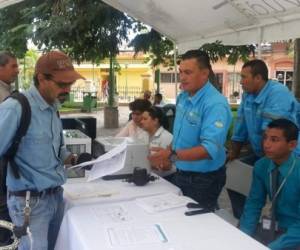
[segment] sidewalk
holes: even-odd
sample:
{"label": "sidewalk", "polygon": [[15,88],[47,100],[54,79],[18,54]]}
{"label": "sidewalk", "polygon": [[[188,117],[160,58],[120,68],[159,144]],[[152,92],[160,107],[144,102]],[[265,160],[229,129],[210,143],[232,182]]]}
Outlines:
{"label": "sidewalk", "polygon": [[[119,128],[115,129],[105,129],[104,126],[104,114],[103,110],[97,111],[91,113],[87,113],[65,114],[60,115],[63,117],[76,117],[91,116],[96,118],[97,120],[97,137],[101,137],[114,136],[128,121],[129,114],[129,110],[128,106],[120,106],[118,107],[119,111]],[[223,190],[219,198],[219,204],[220,208],[226,210],[231,215],[232,215],[232,211],[230,201],[227,192],[225,188],[223,188]]]}

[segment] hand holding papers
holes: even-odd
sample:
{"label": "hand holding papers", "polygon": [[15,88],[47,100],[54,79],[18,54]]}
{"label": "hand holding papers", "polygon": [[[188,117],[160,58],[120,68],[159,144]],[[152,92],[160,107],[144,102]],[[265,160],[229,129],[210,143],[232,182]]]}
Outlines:
{"label": "hand holding papers", "polygon": [[105,154],[100,156],[96,160],[84,162],[80,164],[73,166],[69,169],[77,168],[81,168],[92,164],[92,168],[89,173],[88,181],[91,181],[99,178],[103,176],[111,174],[117,171],[118,171],[124,167],[126,154],[127,144],[126,140]]}

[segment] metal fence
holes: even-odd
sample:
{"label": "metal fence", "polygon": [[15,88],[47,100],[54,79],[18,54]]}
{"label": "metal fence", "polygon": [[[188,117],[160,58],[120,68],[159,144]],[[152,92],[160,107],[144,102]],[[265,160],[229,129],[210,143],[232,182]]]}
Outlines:
{"label": "metal fence", "polygon": [[119,98],[119,102],[130,102],[134,100],[136,98],[140,97],[142,92],[142,88],[140,87],[133,87],[119,86],[117,90]]}
{"label": "metal fence", "polygon": [[[128,87],[122,86],[117,88],[118,97],[118,101],[124,103],[128,103],[141,96],[142,92],[142,88],[140,87]],[[76,88],[72,88],[71,93],[70,91],[71,101],[78,102],[83,102],[84,92],[85,92],[85,88],[77,87]],[[97,101],[102,102],[107,102],[108,94],[107,92],[102,92],[102,91],[97,93]]]}

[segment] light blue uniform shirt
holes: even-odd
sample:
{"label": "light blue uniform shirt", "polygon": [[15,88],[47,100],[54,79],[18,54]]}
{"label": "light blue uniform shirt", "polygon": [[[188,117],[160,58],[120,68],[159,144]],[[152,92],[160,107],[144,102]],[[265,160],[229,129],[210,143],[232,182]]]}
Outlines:
{"label": "light blue uniform shirt", "polygon": [[[18,166],[20,175],[20,179],[15,179],[10,167],[8,167],[7,182],[8,190],[12,191],[29,190],[36,190],[40,191],[47,188],[59,186],[65,183],[65,173],[63,165],[63,160],[70,154],[62,144],[62,125],[57,113],[57,109],[56,105],[50,106],[42,97],[34,86],[24,93],[28,99],[31,107],[31,121],[27,133],[22,139],[15,157],[15,161]],[[0,104],[0,157],[6,152],[11,144],[20,122],[21,114],[21,105],[15,100],[11,98]],[[60,159],[59,157],[59,149],[61,148]]]}
{"label": "light blue uniform shirt", "polygon": [[[280,118],[285,118],[297,123],[297,114],[298,104],[295,98],[288,88],[276,81],[269,80],[260,92],[256,95],[248,93],[243,94],[242,102],[238,110],[238,113],[234,128],[232,139],[233,141],[244,142],[249,141],[256,156],[263,157],[262,142],[263,131],[272,120]],[[296,150],[297,154],[300,153],[300,140],[298,140],[298,145]]]}
{"label": "light blue uniform shirt", "polygon": [[208,82],[193,96],[189,96],[188,92],[183,92],[178,96],[176,108],[176,113],[173,132],[173,142],[172,146],[174,150],[187,149],[199,146],[203,146],[211,158],[194,161],[176,161],[176,167],[181,170],[197,172],[207,172],[214,171],[222,167],[225,161],[225,149],[224,144],[226,140],[226,136],[232,119],[231,111],[227,100],[212,86],[210,82]]}
{"label": "light blue uniform shirt", "polygon": [[[293,154],[292,153],[288,160],[279,166],[279,187],[286,176],[287,178],[285,183],[279,193],[277,200],[277,204],[275,212],[279,228],[288,231],[269,245],[272,250],[283,249],[300,245],[300,159]],[[255,164],[250,192],[246,202],[243,214],[240,220],[240,229],[250,235],[254,234],[260,217],[261,211],[265,204],[267,195],[272,198],[270,174],[275,167],[274,163],[268,158],[264,157]],[[289,176],[287,176],[291,167],[295,159],[296,162],[295,167]]]}

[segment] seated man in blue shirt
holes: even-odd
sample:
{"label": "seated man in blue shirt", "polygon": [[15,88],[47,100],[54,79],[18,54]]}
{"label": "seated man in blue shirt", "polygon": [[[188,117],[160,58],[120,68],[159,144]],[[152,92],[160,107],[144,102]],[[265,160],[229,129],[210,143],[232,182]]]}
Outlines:
{"label": "seated man in blue shirt", "polygon": [[[63,142],[62,127],[61,121],[57,114],[58,103],[63,102],[70,91],[71,85],[78,79],[83,77],[75,71],[71,61],[69,57],[63,53],[58,51],[52,51],[41,56],[36,63],[34,78],[34,86],[24,93],[29,102],[31,110],[31,118],[29,127],[26,134],[22,139],[14,159],[15,162],[18,167],[19,179],[14,174],[9,163],[6,181],[8,193],[8,198],[7,202],[10,215],[14,224],[21,227],[24,223],[24,210],[28,194],[30,194],[29,203],[31,210],[29,220],[29,229],[31,233],[32,240],[27,236],[23,236],[18,247],[19,250],[45,250],[54,249],[56,239],[60,225],[63,213],[63,189],[60,187],[66,182],[66,176],[63,163],[68,164],[75,158],[66,149]],[[19,102],[11,98],[0,104],[0,156],[6,153],[12,142],[20,123],[21,111],[21,106]]]}
{"label": "seated man in blue shirt", "polygon": [[[297,145],[298,129],[294,123],[286,119],[279,119],[271,122],[265,131],[263,139],[263,149],[266,156],[256,162],[253,173],[251,189],[245,205],[243,213],[240,220],[240,229],[246,233],[254,236],[261,241],[269,246],[273,250],[296,249],[300,249],[300,160],[293,151]],[[265,205],[267,195],[272,202],[268,215],[262,217],[262,223],[258,225],[262,209]]]}
{"label": "seated man in blue shirt", "polygon": [[[234,126],[233,135],[231,139],[231,146],[228,157],[230,161],[239,157],[242,146],[248,142],[250,143],[253,154],[243,158],[243,161],[248,164],[253,166],[256,161],[263,156],[263,152],[261,144],[263,133],[268,123],[275,119],[281,118],[285,118],[297,123],[297,111],[298,103],[293,95],[286,86],[276,81],[268,80],[268,69],[266,64],[261,60],[252,60],[244,64],[241,71],[241,84],[244,91],[241,104],[238,110],[237,118]],[[233,212],[236,218],[240,218],[246,198],[245,196],[232,190],[228,190],[229,197],[232,203]],[[297,151],[298,153],[300,148],[298,143]]]}
{"label": "seated man in blue shirt", "polygon": [[212,73],[209,57],[205,52],[198,50],[191,50],[182,55],[179,69],[182,93],[178,96],[177,101],[172,146],[166,149],[157,148],[150,151],[158,151],[149,157],[151,165],[163,170],[166,167],[171,166],[170,161],[175,164],[177,170],[173,180],[176,185],[181,188],[183,194],[192,198],[205,208],[212,209],[216,208],[218,197],[225,183],[226,178],[224,165],[226,156],[224,144],[226,139],[227,132],[231,122],[231,111],[228,103],[225,97],[215,89],[209,80],[209,77]]}

